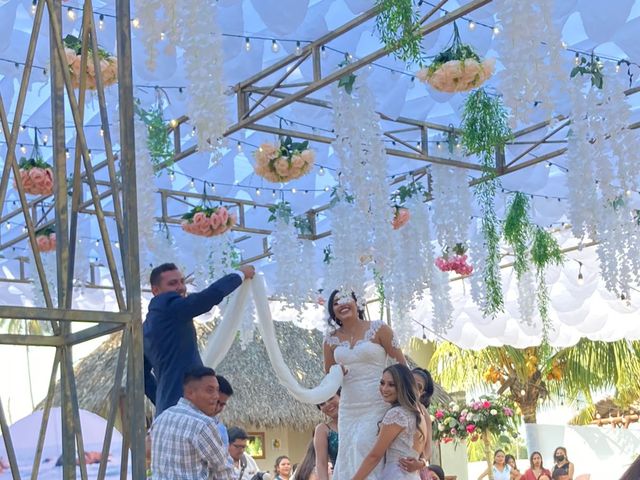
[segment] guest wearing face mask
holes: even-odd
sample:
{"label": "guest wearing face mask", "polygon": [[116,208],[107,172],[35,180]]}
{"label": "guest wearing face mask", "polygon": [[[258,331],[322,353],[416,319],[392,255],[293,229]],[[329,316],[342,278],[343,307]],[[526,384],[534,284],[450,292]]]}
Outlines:
{"label": "guest wearing face mask", "polygon": [[574,465],[569,461],[566,449],[563,447],[557,447],[554,452],[554,459],[555,463],[554,468],[552,474],[552,480],[574,480]]}

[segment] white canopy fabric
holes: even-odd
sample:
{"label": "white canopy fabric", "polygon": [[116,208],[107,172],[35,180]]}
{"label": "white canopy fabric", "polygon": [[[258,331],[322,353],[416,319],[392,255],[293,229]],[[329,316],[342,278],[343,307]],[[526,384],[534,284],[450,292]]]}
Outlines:
{"label": "white canopy fabric", "polygon": [[[298,40],[303,45],[344,24],[374,5],[372,0],[222,0],[209,2],[217,11],[224,53],[224,78],[227,85],[234,85],[295,51]],[[246,129],[231,136],[221,160],[215,165],[209,162],[210,153],[196,153],[174,165],[175,179],[165,173],[145,180],[147,184],[187,192],[202,191],[202,181],[216,184],[216,195],[267,203],[282,199],[290,202],[295,215],[330,202],[325,187],[335,187],[341,162],[329,145],[312,142],[318,165],[311,174],[285,185],[270,183],[253,174],[251,151],[263,142],[276,140],[274,135]],[[552,301],[550,343],[561,346],[574,344],[582,337],[608,341],[624,338],[640,338],[639,302],[633,297],[623,300],[608,292],[600,280],[598,260],[591,246],[569,252],[565,266],[550,269],[547,276]],[[555,0],[552,19],[568,49],[561,54],[567,82],[575,53],[571,49],[600,54],[606,75],[613,75],[617,58],[640,62],[640,43],[636,41],[640,17],[640,1]],[[415,70],[388,56],[377,61],[367,73],[367,81],[375,96],[377,110],[392,118],[405,117],[458,127],[465,94],[440,93],[414,79]],[[529,326],[519,319],[516,282],[510,267],[502,270],[505,293],[505,312],[494,319],[485,319],[469,295],[468,280],[452,282],[453,327],[443,336],[467,349],[504,344],[522,347],[541,342],[540,323]],[[518,190],[531,196],[532,219],[538,226],[558,228],[562,248],[577,247],[581,241],[564,228],[568,216],[566,156],[560,155],[550,164],[543,162],[501,177],[503,191],[497,197],[498,216],[502,218],[510,193]],[[133,28],[133,55],[135,94],[144,106],[152,105],[157,99],[156,85],[167,102],[164,116],[168,120],[188,113],[189,86],[184,73],[183,52],[160,39],[156,71],[147,69],[141,29]],[[0,91],[11,120],[14,111],[22,68],[27,46],[33,20],[31,0],[0,0],[0,31],[11,33],[0,38]],[[489,91],[499,93],[512,74],[501,67],[498,43],[501,25],[500,2],[492,2],[466,16],[459,24],[463,41],[474,46],[480,56],[498,57],[497,74],[488,82]],[[33,127],[50,136],[52,124],[49,91],[42,70],[49,68],[48,28],[44,23],[34,63],[43,68],[33,73],[24,116],[19,122],[27,127],[18,140],[27,146],[33,143]],[[332,111],[295,102],[265,120],[265,124],[330,135],[333,128]],[[322,66],[329,71],[343,61],[345,52],[358,59],[381,46],[372,19],[331,42]],[[188,272],[202,272],[210,247],[176,228],[170,228],[177,248],[161,247],[166,260],[176,260]],[[105,159],[97,100],[88,102],[85,123],[94,163]],[[100,264],[104,257],[96,222],[84,218],[80,226],[84,257]],[[94,2],[95,15],[103,14],[104,29],[99,32],[102,47],[115,52],[114,3],[98,0]],[[431,337],[432,313],[429,301],[420,301],[410,318],[393,320],[412,323],[417,336],[424,331]],[[108,290],[83,290],[75,304],[97,309],[113,309],[113,296]],[[34,298],[26,285],[11,285],[0,293],[0,304],[11,305],[29,304]],[[16,257],[29,254],[23,241],[5,252],[0,262],[6,278],[18,277]],[[422,45],[430,57],[440,51],[451,38],[451,26],[427,35]],[[388,156],[388,179],[423,166],[424,162]],[[236,245],[245,259],[261,253],[263,236],[254,235]],[[327,316],[319,307],[306,311],[302,324],[319,329]],[[564,133],[551,144],[542,145],[524,157],[528,161],[565,145]],[[272,228],[262,209],[247,212],[246,221],[256,228]],[[331,242],[331,237],[316,241],[313,260],[322,272],[323,248]],[[306,64],[291,75],[291,82],[312,81],[312,70]],[[266,274],[268,287],[274,283],[275,265],[264,258],[257,267]],[[23,220],[16,216],[2,233],[3,242],[20,230]],[[106,89],[110,118],[116,119],[117,89]],[[63,33],[78,33],[80,12],[76,21],[63,14]],[[557,114],[571,115],[568,96],[556,103]],[[512,159],[531,145],[508,145],[506,157]],[[16,194],[11,187],[2,213],[15,209]],[[638,121],[638,97],[630,95],[631,121]],[[430,132],[432,154],[447,157],[447,152],[439,153],[436,144],[442,137]],[[184,150],[195,142],[187,127],[183,130],[182,146]],[[331,90],[325,87],[314,94],[313,98],[331,101]],[[275,318],[297,321],[295,312],[276,312]],[[326,216],[319,215],[319,232],[332,228]],[[519,137],[523,141],[541,139],[544,130]],[[583,263],[584,284],[577,285],[578,261]],[[0,165],[6,155],[5,137],[0,137]],[[235,119],[235,97],[228,97],[229,114]],[[76,145],[72,127],[66,135],[70,150]],[[449,1],[445,8],[450,11],[469,2]],[[518,129],[545,118],[541,116],[515,125]],[[99,269],[98,283],[107,283],[105,269]],[[633,87],[637,85],[638,67],[632,64]],[[629,201],[639,204],[640,193],[633,191]],[[83,3],[70,1],[64,7],[81,8]],[[461,174],[477,178],[478,172],[459,170]],[[144,206],[146,215],[151,207],[159,215],[159,205]],[[544,30],[543,20],[530,28]],[[50,158],[51,148],[44,147],[44,157]],[[236,142],[242,142],[243,152],[236,150]],[[133,16],[139,5],[133,2]],[[275,41],[279,51],[271,51]],[[480,213],[474,204],[474,217]],[[430,9],[428,1],[422,8]]]}

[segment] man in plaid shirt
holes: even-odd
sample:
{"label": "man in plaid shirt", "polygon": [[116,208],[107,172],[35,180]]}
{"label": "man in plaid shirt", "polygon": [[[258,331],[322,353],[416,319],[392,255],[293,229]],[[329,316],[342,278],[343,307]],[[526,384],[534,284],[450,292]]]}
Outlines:
{"label": "man in plaid shirt", "polygon": [[214,417],[219,397],[219,387],[213,368],[198,366],[186,372],[183,385],[184,395],[176,405],[165,410],[154,420],[151,431],[152,451],[151,471],[153,480],[172,480],[176,479],[193,480],[235,480],[233,468],[228,459],[228,451],[224,448]]}

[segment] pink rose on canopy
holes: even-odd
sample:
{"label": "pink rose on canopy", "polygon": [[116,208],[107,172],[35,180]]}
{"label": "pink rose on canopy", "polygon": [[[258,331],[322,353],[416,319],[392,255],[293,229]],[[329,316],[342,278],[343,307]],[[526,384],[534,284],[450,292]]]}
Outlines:
{"label": "pink rose on canopy", "polygon": [[51,249],[51,245],[49,239],[46,235],[41,235],[36,237],[36,240],[38,248],[41,252],[46,252],[50,250]]}
{"label": "pink rose on canopy", "polygon": [[221,224],[226,225],[227,221],[229,217],[227,209],[224,207],[220,207],[217,212],[217,213],[220,218],[220,220]]}
{"label": "pink rose on canopy", "polygon": [[408,209],[404,208],[398,208],[396,212],[392,222],[393,228],[397,230],[403,226],[409,221],[410,217],[410,213]]}
{"label": "pink rose on canopy", "polygon": [[305,162],[304,161],[300,155],[293,155],[291,159],[291,164],[292,168],[294,168],[298,170],[301,170],[304,166]]}
{"label": "pink rose on canopy", "polygon": [[199,212],[195,213],[192,219],[192,222],[197,225],[206,224],[208,225],[209,221],[205,214],[202,212]]}
{"label": "pink rose on canopy", "polygon": [[275,167],[276,173],[282,177],[288,176],[287,175],[289,171],[289,165],[287,160],[285,157],[281,157],[277,159],[274,165]]}
{"label": "pink rose on canopy", "polygon": [[43,169],[36,167],[29,169],[29,175],[34,184],[38,185],[45,177],[45,173]]}
{"label": "pink rose on canopy", "polygon": [[271,159],[276,158],[279,150],[276,146],[269,143],[262,143],[259,148],[258,152],[262,151],[261,152],[266,158],[270,160]]}
{"label": "pink rose on canopy", "polygon": [[215,230],[215,229],[219,227],[221,223],[220,217],[218,215],[214,214],[212,214],[209,218],[209,224],[211,228]]}
{"label": "pink rose on canopy", "polygon": [[300,156],[305,163],[310,168],[314,162],[315,160],[315,152],[312,150],[308,149],[301,152]]}

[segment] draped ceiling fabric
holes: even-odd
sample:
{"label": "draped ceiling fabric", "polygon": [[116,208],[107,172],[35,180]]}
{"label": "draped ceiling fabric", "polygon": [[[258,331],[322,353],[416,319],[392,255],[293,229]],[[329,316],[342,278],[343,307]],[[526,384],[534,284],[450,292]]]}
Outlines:
{"label": "draped ceiling fabric", "polygon": [[[296,41],[311,41],[333,30],[372,7],[372,0],[211,0],[217,10],[225,57],[225,82],[231,87],[296,50]],[[329,202],[329,194],[324,189],[336,185],[339,161],[329,145],[311,143],[317,154],[317,163],[327,167],[288,184],[286,188],[296,187],[298,193],[280,192],[282,185],[269,183],[253,174],[251,151],[256,148],[245,144],[243,153],[235,149],[238,140],[256,146],[276,136],[247,129],[231,135],[221,162],[211,165],[208,153],[197,153],[175,164],[176,177],[171,181],[166,173],[154,179],[157,187],[194,192],[190,178],[216,183],[216,195],[268,203],[283,197],[297,214]],[[587,246],[570,251],[565,266],[548,270],[553,328],[549,334],[552,345],[572,345],[581,337],[602,340],[640,338],[639,299],[622,300],[607,292],[598,275],[599,265],[593,248]],[[567,47],[640,62],[640,1],[555,0],[554,20]],[[444,94],[413,80],[413,72],[391,57],[382,57],[368,72],[368,83],[375,93],[378,110],[393,118],[399,116],[458,126],[465,94]],[[503,273],[506,308],[496,319],[484,319],[469,295],[468,282],[453,281],[454,323],[446,337],[464,348],[506,344],[522,347],[540,342],[539,328],[528,327],[518,319],[517,290],[511,268],[504,268]],[[555,157],[551,167],[543,162],[501,177],[504,193],[497,196],[498,215],[503,216],[508,191],[521,191],[535,196],[531,200],[533,222],[546,227],[554,225],[563,248],[578,247],[579,243],[561,224],[566,221],[566,190],[564,156]],[[187,113],[187,86],[182,67],[182,53],[159,39],[160,51],[155,72],[147,69],[139,29],[133,29],[134,93],[144,105],[154,104],[157,85],[168,100],[164,118],[177,118]],[[0,91],[12,120],[23,67],[14,63],[24,61],[32,25],[31,0],[0,0]],[[51,135],[51,109],[47,79],[42,70],[49,67],[48,28],[44,22],[34,64],[43,68],[34,70],[22,123]],[[322,66],[329,71],[344,60],[344,51],[359,58],[381,47],[371,20],[331,42]],[[332,111],[294,102],[277,113],[282,119],[271,115],[264,123],[310,132],[332,132]],[[509,73],[501,69],[492,28],[469,29],[461,22],[462,41],[472,44],[482,57],[498,57],[498,71],[489,84],[489,91],[499,92],[501,82],[509,81]],[[97,98],[90,98],[85,115],[87,139],[94,163],[104,159]],[[95,0],[94,11],[105,14],[105,28],[98,33],[101,46],[115,52],[114,2]],[[88,309],[109,310],[114,300],[110,290],[85,289],[75,301]],[[29,287],[21,283],[0,288],[0,303],[8,305],[30,304],[32,299]],[[422,45],[430,56],[436,54],[451,39],[451,26],[426,36]],[[24,254],[25,242],[3,252],[0,262],[4,277],[17,278],[15,257]],[[93,261],[103,261],[103,250],[93,244],[99,235],[94,221],[80,224],[80,237],[92,241],[88,253]],[[388,175],[394,175],[424,166],[423,162],[396,157],[388,157]],[[489,4],[471,13],[467,18],[490,25],[498,23],[494,4]],[[246,259],[262,252],[262,237],[256,235],[237,244]],[[247,221],[257,228],[270,228],[263,210],[247,211]],[[304,322],[308,327],[321,327],[326,314],[320,308],[310,309]],[[429,326],[430,304],[425,300],[412,312],[412,318]],[[290,82],[312,81],[311,68],[305,64],[291,75]],[[63,32],[78,34],[80,11],[75,22],[63,15]],[[258,262],[258,268],[265,273],[268,285],[276,267],[265,259]],[[543,145],[524,158],[531,159],[556,149],[559,145]],[[317,263],[322,266],[322,250],[331,240],[326,238],[315,242]],[[107,105],[115,110],[117,88],[107,88]],[[183,150],[194,144],[189,127],[183,130]],[[190,239],[178,228],[171,229],[179,246]],[[18,141],[27,145],[33,142],[33,132],[27,127]],[[273,312],[276,319],[294,319],[296,314],[278,309]],[[516,156],[529,146],[510,145],[506,156]],[[329,88],[316,92],[312,97],[331,101]],[[578,261],[583,263],[584,284],[577,285]],[[331,229],[325,216],[320,215],[318,227],[320,231]],[[71,127],[67,131],[68,146],[72,150],[76,141]],[[5,213],[17,196],[10,185]],[[235,119],[236,100],[231,94],[227,105]],[[446,4],[449,11],[468,2],[450,2]],[[0,145],[0,157],[3,162],[6,150],[3,136]],[[567,81],[573,53],[567,50]],[[67,1],[64,6],[82,7],[82,1]],[[633,94],[628,101],[636,108],[640,100]],[[271,51],[273,38],[278,39],[279,52]],[[184,257],[185,271],[194,270],[188,258]],[[478,172],[459,170],[460,175],[477,176]],[[51,148],[42,149],[46,160],[51,157]],[[615,68],[615,62],[605,62],[605,70]],[[251,49],[245,50],[245,37],[250,37]],[[20,217],[15,218],[14,226],[21,228]],[[569,114],[568,104],[557,107]],[[638,121],[638,111],[634,110],[631,120]],[[422,327],[416,322],[416,334],[421,335]],[[522,137],[537,140],[541,134]],[[635,193],[632,201],[638,203],[639,194]]]}

